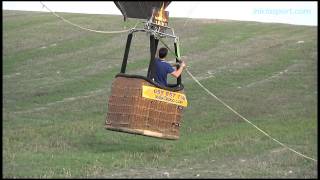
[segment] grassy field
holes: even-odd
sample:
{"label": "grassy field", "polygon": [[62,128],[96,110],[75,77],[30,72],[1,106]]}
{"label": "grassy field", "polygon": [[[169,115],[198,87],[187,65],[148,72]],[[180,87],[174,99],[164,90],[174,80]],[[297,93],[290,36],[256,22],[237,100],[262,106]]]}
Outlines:
{"label": "grassy field", "polygon": [[[105,130],[104,125],[106,119],[107,105],[111,84],[116,74],[120,71],[127,34],[98,34],[82,30],[67,24],[51,14],[47,13],[3,10],[3,127],[3,178],[68,178],[211,178],[314,178],[318,176],[317,163],[304,158],[284,148],[241,119],[219,102],[207,94],[184,72],[182,78],[189,104],[185,110],[179,140],[171,141]],[[300,26],[281,24],[216,20],[188,20],[181,18],[172,18],[170,24],[180,38],[182,55],[187,56],[186,61],[190,71],[212,92],[253,123],[264,130],[277,140],[310,157],[318,159],[317,146],[317,27]],[[124,21],[121,16],[60,13],[64,17],[73,22],[89,28],[101,30],[117,30],[133,26],[137,20]],[[138,32],[133,39],[128,65],[128,73],[146,75],[149,56],[149,37]]]}

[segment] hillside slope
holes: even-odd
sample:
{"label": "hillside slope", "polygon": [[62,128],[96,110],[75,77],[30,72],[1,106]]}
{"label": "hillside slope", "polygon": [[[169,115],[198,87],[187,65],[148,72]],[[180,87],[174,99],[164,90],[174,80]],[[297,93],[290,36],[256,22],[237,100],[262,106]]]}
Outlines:
{"label": "hillside slope", "polygon": [[[285,149],[242,120],[219,102],[207,94],[185,72],[182,77],[189,104],[185,110],[179,140],[170,141],[110,131],[104,129],[111,84],[115,76],[120,70],[127,34],[98,34],[82,30],[67,24],[49,13],[14,11],[3,11],[3,171],[4,177],[36,177],[57,178],[61,177],[150,178],[209,178],[317,178],[317,162],[313,162]],[[182,55],[187,56],[186,61],[190,71],[212,92],[245,117],[279,141],[308,156],[317,159],[317,28],[313,27],[251,22],[185,19],[172,18],[170,24],[180,38]],[[132,27],[137,21],[123,22],[121,16],[60,13],[64,17],[73,22],[89,28],[101,30],[116,30]],[[149,51],[149,37],[142,33],[136,35],[133,39],[128,65],[128,73],[145,75],[148,67]]]}

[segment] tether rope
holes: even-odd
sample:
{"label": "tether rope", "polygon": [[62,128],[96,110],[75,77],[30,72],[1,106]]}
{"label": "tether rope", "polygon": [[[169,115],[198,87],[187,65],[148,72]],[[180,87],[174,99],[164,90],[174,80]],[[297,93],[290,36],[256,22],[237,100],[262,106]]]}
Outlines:
{"label": "tether rope", "polygon": [[[123,30],[115,31],[102,31],[86,28],[71,22],[70,21],[66,19],[61,16],[60,16],[53,11],[44,4],[43,3],[42,1],[39,2],[42,4],[43,8],[45,8],[49,11],[54,15],[62,20],[67,23],[71,25],[79,28],[85,30],[97,33],[110,34],[122,33],[129,32],[132,28],[127,29]],[[135,28],[138,24],[140,22],[137,22],[133,28]]]}
{"label": "tether rope", "polygon": [[[250,124],[261,132],[268,137],[282,146],[287,149],[303,157],[314,161],[317,162],[317,160],[313,158],[307,156],[293,149],[282,143],[276,139],[272,137],[267,133],[255,125],[243,116],[236,111],[223,101],[215,95],[197,80],[188,69],[187,67],[186,70],[186,71],[196,83],[210,95],[216,99],[225,106],[237,115],[242,119],[246,121],[246,122]],[[176,58],[180,60],[180,57],[176,56],[176,54],[170,49],[168,45],[164,43],[160,37],[159,38],[159,39],[169,50]]]}
{"label": "tether rope", "polygon": [[253,126],[265,135],[282,146],[299,155],[303,157],[314,161],[317,162],[317,160],[316,160],[301,153],[300,153],[284,144],[277,140],[272,137],[264,131],[255,125],[251,122],[236,111],[219,98],[216,96],[204,86],[192,75],[188,69],[186,69],[186,71],[198,85],[202,88],[210,95],[216,99],[220,102],[237,115],[244,120]]}
{"label": "tether rope", "polygon": [[[188,69],[189,68],[185,68],[187,73],[188,73],[193,80],[204,90],[210,95],[216,99],[225,106],[241,118],[261,132],[272,140],[276,142],[285,148],[299,155],[300,156],[308,159],[317,162],[317,160],[313,158],[307,156],[293,149],[282,143],[276,139],[272,137],[267,133],[255,125],[236,111],[223,101],[215,95],[197,80]],[[79,28],[89,31],[99,33],[106,33],[111,34],[128,32],[132,29],[131,28],[129,29],[118,31],[100,31],[87,28],[81,26],[73,23],[66,19],[60,16],[47,7],[47,6],[40,1],[40,2],[43,6],[57,17],[70,24]],[[180,60],[180,57],[177,57],[176,55],[166,43],[162,41],[161,37],[158,37],[160,41],[164,44],[175,57]],[[139,22],[138,21],[134,27],[135,28]],[[186,21],[184,24],[184,26],[186,25]],[[187,21],[189,19],[185,20]]]}

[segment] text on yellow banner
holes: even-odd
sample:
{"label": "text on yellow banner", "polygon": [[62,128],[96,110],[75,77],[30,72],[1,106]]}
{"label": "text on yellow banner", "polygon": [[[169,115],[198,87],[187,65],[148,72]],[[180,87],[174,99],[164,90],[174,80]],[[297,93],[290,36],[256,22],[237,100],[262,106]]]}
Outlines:
{"label": "text on yellow banner", "polygon": [[187,107],[187,100],[185,95],[180,93],[173,92],[166,90],[149,86],[147,86],[143,85],[142,97],[150,99],[157,100],[165,102],[182,106]]}

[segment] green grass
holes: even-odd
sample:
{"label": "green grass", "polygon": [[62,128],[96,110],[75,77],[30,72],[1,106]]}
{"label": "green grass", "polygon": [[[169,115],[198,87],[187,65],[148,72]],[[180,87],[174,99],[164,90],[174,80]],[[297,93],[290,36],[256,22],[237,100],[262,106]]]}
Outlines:
{"label": "green grass", "polygon": [[[185,72],[182,77],[189,104],[183,114],[183,119],[179,140],[171,141],[105,130],[104,125],[106,118],[108,97],[114,76],[120,71],[127,34],[96,34],[73,27],[48,13],[16,11],[4,11],[3,16],[3,177],[12,178],[169,178],[317,178],[317,163],[304,158],[284,148],[241,119],[202,89]],[[231,21],[191,20],[186,24],[184,18],[172,18],[170,24],[180,38],[182,55],[187,57],[186,61],[190,71],[211,91],[243,116],[281,142],[310,157],[317,159],[317,28],[313,27],[266,23]],[[101,30],[117,30],[135,25],[135,20],[124,23],[121,16],[92,15],[61,13],[66,19],[89,28]],[[149,56],[149,38],[144,34],[138,33],[134,36],[129,56],[127,73],[146,75]]]}

